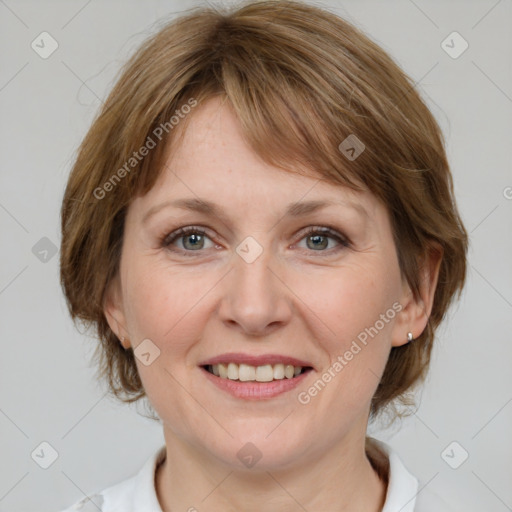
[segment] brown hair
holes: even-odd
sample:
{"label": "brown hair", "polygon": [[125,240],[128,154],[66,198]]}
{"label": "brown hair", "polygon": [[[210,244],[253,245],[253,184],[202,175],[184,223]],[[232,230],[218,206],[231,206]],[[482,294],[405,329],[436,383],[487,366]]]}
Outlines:
{"label": "brown hair", "polygon": [[[61,282],[71,316],[96,329],[99,376],[107,380],[110,392],[123,402],[134,402],[145,395],[131,349],[124,350],[105,318],[103,305],[107,286],[118,273],[125,215],[132,199],[149,191],[162,171],[165,151],[177,130],[172,132],[171,118],[185,111],[184,106],[219,96],[229,100],[241,123],[247,142],[266,162],[286,170],[313,169],[330,182],[359,189],[365,186],[388,207],[402,275],[418,297],[422,258],[438,243],[444,251],[433,306],[426,329],[413,343],[393,348],[370,409],[373,416],[394,399],[406,397],[405,392],[424,377],[429,364],[434,334],[457,291],[462,291],[466,272],[467,235],[454,202],[452,179],[439,126],[414,87],[413,82],[385,52],[354,26],[328,11],[295,1],[272,0],[242,4],[227,11],[200,7],[167,24],[146,42],[125,65],[122,73],[82,143],[68,181],[62,206]],[[338,147],[351,134],[364,143],[365,150],[356,159],[348,159]],[[160,142],[141,159],[132,156],[150,140]],[[191,116],[181,116],[180,131]]]}

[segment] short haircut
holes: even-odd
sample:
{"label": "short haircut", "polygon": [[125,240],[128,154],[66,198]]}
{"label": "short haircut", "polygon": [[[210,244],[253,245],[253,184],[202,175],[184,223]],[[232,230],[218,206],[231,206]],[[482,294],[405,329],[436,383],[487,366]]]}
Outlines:
{"label": "short haircut", "polygon": [[[408,77],[391,57],[359,29],[331,12],[301,2],[267,0],[240,4],[226,10],[215,8],[197,8],[168,23],[140,47],[126,65],[80,147],[66,187],[61,210],[61,282],[71,316],[94,328],[99,342],[96,353],[99,376],[107,382],[111,393],[122,402],[133,402],[145,396],[132,349],[124,350],[104,315],[105,292],[111,280],[118,275],[126,211],[132,199],[149,191],[163,170],[165,151],[194,114],[192,106],[218,96],[231,104],[249,145],[265,162],[291,172],[310,168],[333,184],[369,190],[388,208],[401,273],[417,297],[423,258],[437,244],[443,252],[432,310],[425,331],[412,343],[392,348],[386,367],[370,406],[373,417],[394,399],[405,400],[406,392],[426,376],[435,332],[455,295],[462,291],[466,274],[467,235],[455,204],[452,179],[440,127]],[[342,144],[350,136],[356,150],[364,148],[357,158]],[[140,157],[141,148],[150,146],[149,139],[157,144]]]}

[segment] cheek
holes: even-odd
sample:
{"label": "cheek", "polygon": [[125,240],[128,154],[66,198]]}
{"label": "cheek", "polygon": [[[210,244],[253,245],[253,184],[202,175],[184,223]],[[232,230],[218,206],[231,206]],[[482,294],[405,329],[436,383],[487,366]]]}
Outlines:
{"label": "cheek", "polygon": [[328,328],[321,331],[328,333],[320,341],[329,361],[329,367],[323,369],[326,379],[337,383],[330,388],[335,389],[344,388],[343,394],[347,399],[356,400],[364,398],[370,399],[387,360],[391,346],[391,336],[396,310],[399,287],[398,273],[379,264],[372,265],[368,264],[362,268],[357,266],[340,269],[335,280],[331,277],[323,288],[317,288],[317,292],[311,297],[311,308]]}
{"label": "cheek", "polygon": [[[205,295],[205,282],[208,278],[207,274],[203,277],[193,276],[184,269],[162,266],[160,262],[151,262],[149,258],[130,268],[126,289],[127,307],[127,319],[131,333],[136,339],[134,345],[145,339],[149,339],[158,347],[159,355],[151,364],[146,366],[137,358],[135,359],[141,380],[148,397],[158,414],[169,424],[181,427],[184,433],[189,427],[190,401],[182,387],[188,377],[187,355],[201,337],[204,327],[201,322],[207,317],[202,310],[203,302],[199,300]],[[198,423],[201,419],[200,415],[194,418]]]}
{"label": "cheek", "polygon": [[194,311],[205,292],[205,278],[200,277],[196,274],[192,275],[185,269],[177,267],[173,268],[158,262],[152,262],[148,260],[132,267],[127,288],[128,308],[128,321],[131,322],[132,329],[140,339],[147,338],[154,339],[157,344],[163,348],[172,340],[173,349],[179,350],[181,346],[180,342],[192,339],[186,333],[196,325],[190,322],[189,318],[194,315]]}
{"label": "cheek", "polygon": [[[347,338],[357,337],[359,333],[374,325],[381,315],[387,312],[398,298],[400,289],[398,276],[394,269],[387,269],[378,262],[373,265],[355,266],[343,268],[326,276],[326,284],[322,287],[318,287],[313,299],[317,309],[321,313],[321,317],[336,335],[336,339],[347,340]],[[384,327],[380,326],[379,330],[388,332],[390,323],[386,322]],[[395,316],[391,314],[387,316]]]}

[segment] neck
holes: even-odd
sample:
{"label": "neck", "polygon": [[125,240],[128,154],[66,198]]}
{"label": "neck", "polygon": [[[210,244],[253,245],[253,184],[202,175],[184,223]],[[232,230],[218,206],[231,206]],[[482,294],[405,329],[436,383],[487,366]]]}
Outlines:
{"label": "neck", "polygon": [[163,512],[178,510],[200,510],[204,508],[215,512],[237,510],[252,512],[271,509],[276,512],[294,512],[301,508],[307,510],[327,510],[339,512],[380,512],[385,502],[387,483],[387,459],[370,440],[366,445],[364,436],[356,441],[345,442],[316,458],[300,461],[291,469],[257,470],[256,466],[250,470],[241,471],[212,458],[205,459],[204,453],[166,430],[166,458],[156,472],[156,490]]}

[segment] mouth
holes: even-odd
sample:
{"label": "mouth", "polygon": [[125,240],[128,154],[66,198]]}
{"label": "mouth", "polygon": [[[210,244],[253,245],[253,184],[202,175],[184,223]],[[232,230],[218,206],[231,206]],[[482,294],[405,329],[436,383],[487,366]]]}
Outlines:
{"label": "mouth", "polygon": [[253,356],[246,354],[225,354],[201,363],[199,367],[206,378],[217,389],[238,399],[255,401],[260,400],[268,400],[291,391],[302,383],[315,368],[300,360],[284,356],[275,355]]}
{"label": "mouth", "polygon": [[300,376],[314,369],[310,366],[297,366],[289,364],[280,363],[274,364],[268,364],[257,366],[246,364],[239,364],[232,362],[227,363],[222,363],[203,365],[201,367],[210,374],[221,379],[240,382],[251,382],[266,383],[276,381],[297,379]]}

